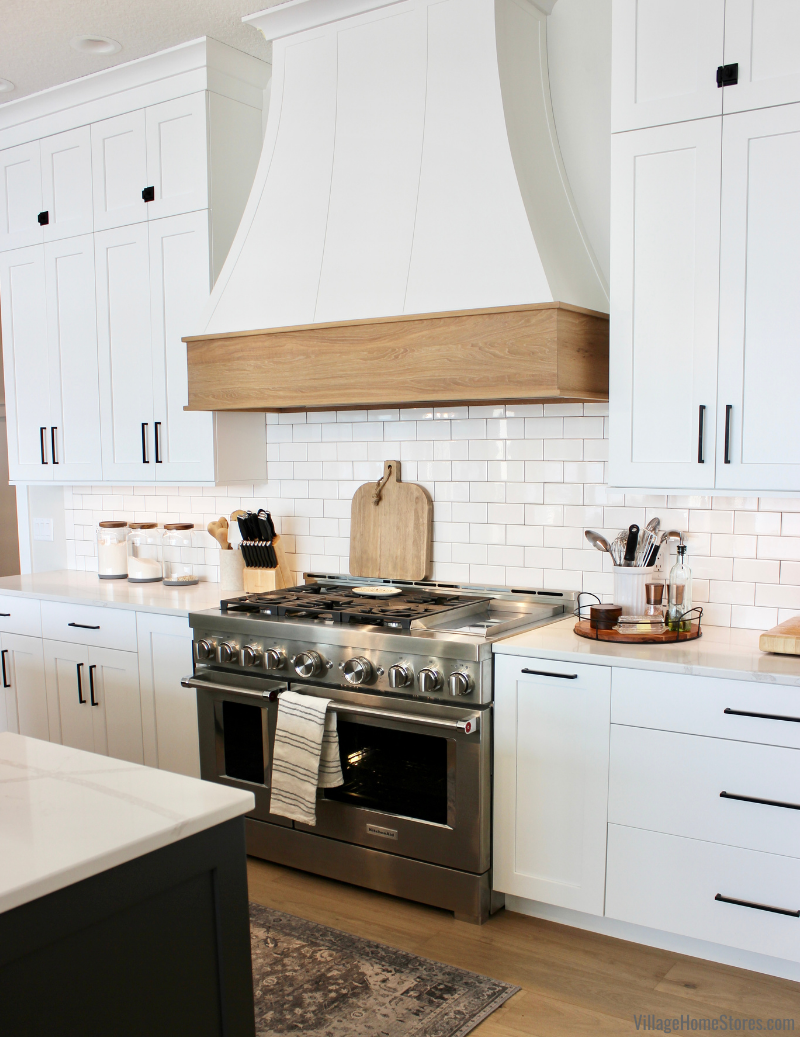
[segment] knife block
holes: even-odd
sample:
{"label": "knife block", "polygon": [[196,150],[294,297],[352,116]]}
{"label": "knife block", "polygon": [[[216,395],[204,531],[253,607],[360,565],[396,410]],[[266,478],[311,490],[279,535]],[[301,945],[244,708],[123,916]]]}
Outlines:
{"label": "knife block", "polygon": [[279,565],[274,569],[247,567],[243,568],[243,581],[244,591],[250,593],[258,593],[293,586],[292,574],[287,561],[281,537],[277,534],[272,541]]}

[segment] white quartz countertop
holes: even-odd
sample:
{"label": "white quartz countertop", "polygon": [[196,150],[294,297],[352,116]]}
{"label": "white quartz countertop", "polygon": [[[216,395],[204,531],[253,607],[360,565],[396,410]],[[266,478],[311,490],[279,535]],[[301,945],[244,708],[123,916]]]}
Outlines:
{"label": "white quartz countertop", "polygon": [[576,619],[572,617],[495,642],[493,649],[494,653],[594,664],[622,666],[628,668],[653,669],[677,673],[756,681],[800,687],[800,657],[763,653],[758,648],[760,631],[704,626],[702,637],[689,642],[661,645],[630,645],[588,640],[573,633]]}
{"label": "white quartz countertop", "polygon": [[[163,586],[162,582],[133,584],[125,580],[100,580],[96,574],[65,570],[21,576],[0,577],[0,594],[14,594],[48,600],[78,602],[85,604],[186,617],[191,611],[199,611],[218,606],[222,596],[219,584],[206,582],[184,589]],[[226,596],[235,596],[234,591]]]}
{"label": "white quartz countertop", "polygon": [[253,810],[253,793],[5,732],[0,734],[0,912],[6,911]]}

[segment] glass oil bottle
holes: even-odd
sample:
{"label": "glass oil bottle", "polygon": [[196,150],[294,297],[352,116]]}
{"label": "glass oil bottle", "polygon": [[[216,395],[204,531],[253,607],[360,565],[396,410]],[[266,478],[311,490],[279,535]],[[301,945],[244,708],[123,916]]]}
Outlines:
{"label": "glass oil bottle", "polygon": [[686,562],[686,546],[682,541],[677,548],[678,558],[669,575],[668,607],[666,619],[667,629],[674,632],[691,632],[691,618],[687,615],[692,609],[692,573]]}

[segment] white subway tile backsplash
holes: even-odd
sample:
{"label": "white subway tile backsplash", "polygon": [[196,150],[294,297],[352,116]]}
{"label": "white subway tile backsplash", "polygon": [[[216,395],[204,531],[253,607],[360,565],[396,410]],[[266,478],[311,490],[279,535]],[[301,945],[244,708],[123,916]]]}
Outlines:
{"label": "white subway tile backsplash", "polygon": [[[442,581],[590,591],[609,601],[614,594],[610,558],[589,548],[582,532],[591,527],[613,537],[619,529],[659,516],[662,528],[685,532],[694,579],[694,599],[704,605],[704,623],[761,628],[800,612],[800,499],[639,494],[608,490],[603,481],[607,455],[607,403],[598,403],[387,409],[266,415],[268,483],[210,487],[66,487],[64,495],[68,566],[96,572],[95,527],[100,518],[193,521],[197,527],[193,541],[197,572],[205,579],[218,579],[218,547],[205,531],[207,522],[238,509],[270,508],[298,581],[304,571],[348,572],[351,498],[361,484],[381,478],[386,460],[401,460],[403,480],[426,486],[434,500],[433,577]],[[674,543],[659,563],[665,577],[675,558]]]}

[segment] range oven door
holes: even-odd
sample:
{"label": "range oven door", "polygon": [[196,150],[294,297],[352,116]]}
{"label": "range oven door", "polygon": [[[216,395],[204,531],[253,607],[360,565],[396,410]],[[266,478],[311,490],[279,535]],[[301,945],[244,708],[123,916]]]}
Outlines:
{"label": "range oven door", "polygon": [[336,713],[344,784],[339,788],[318,790],[315,827],[294,822],[297,829],[415,859],[480,874],[490,867],[491,707],[478,710],[306,685],[291,681],[293,691],[332,698],[331,707]]}
{"label": "range oven door", "polygon": [[269,812],[271,764],[278,707],[277,694],[289,687],[286,682],[236,675],[234,684],[227,673],[218,673],[210,669],[200,671],[182,683],[197,690],[201,778],[253,792],[256,800],[255,810],[248,816],[292,828],[292,821]]}

